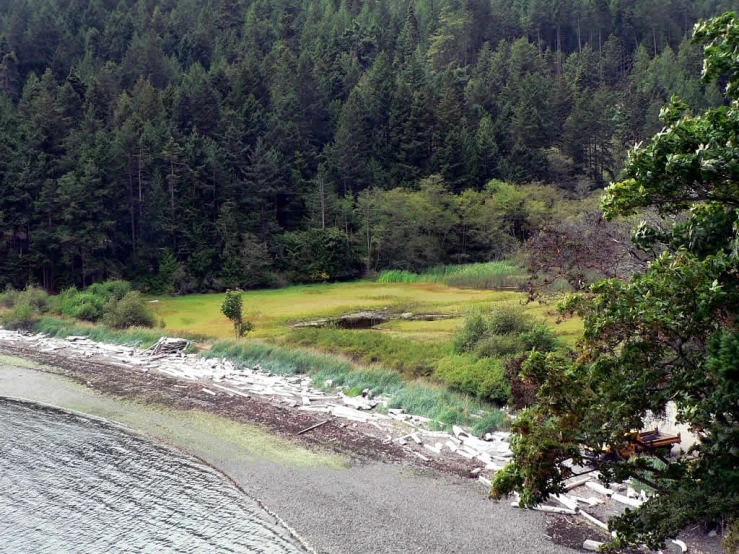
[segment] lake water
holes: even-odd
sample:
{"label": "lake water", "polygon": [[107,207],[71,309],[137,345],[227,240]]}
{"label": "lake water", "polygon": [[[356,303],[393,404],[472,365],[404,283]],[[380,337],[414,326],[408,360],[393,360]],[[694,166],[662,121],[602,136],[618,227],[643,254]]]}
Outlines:
{"label": "lake water", "polygon": [[0,399],[0,553],[68,553],[222,552],[295,553],[304,552],[278,522],[222,475],[195,459],[128,433],[112,425],[44,407]]}

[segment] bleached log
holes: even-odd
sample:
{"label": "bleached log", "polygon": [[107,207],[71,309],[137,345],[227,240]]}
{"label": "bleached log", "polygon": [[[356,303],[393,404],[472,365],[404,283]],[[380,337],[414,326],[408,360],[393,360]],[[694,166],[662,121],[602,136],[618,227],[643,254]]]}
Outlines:
{"label": "bleached log", "polygon": [[677,540],[672,540],[672,543],[678,546],[681,550],[683,554],[687,553],[689,551],[688,547],[684,541],[675,539]]}
{"label": "bleached log", "polygon": [[585,477],[587,478],[582,478],[571,482],[566,485],[565,485],[564,489],[565,491],[569,491],[584,485],[590,481],[592,479],[589,477]]}
{"label": "bleached log", "polygon": [[441,452],[442,451],[434,446],[427,444],[422,445],[428,450],[436,454],[440,454]]}
{"label": "bleached log", "polygon": [[631,507],[638,508],[644,503],[641,500],[629,498],[626,496],[616,493],[611,496],[613,500]]}
{"label": "bleached log", "polygon": [[462,436],[469,436],[467,432],[459,426],[453,425],[452,428],[454,434],[458,439]]}
{"label": "bleached log", "polygon": [[586,483],[585,482],[585,486],[598,493],[609,497],[613,496],[616,492],[605,487],[599,483],[594,482],[590,481]]}
{"label": "bleached log", "polygon": [[467,459],[472,459],[476,456],[473,454],[471,454],[466,451],[462,449],[458,449],[455,453],[461,456],[462,456]]}
{"label": "bleached log", "polygon": [[565,495],[561,495],[553,495],[554,499],[567,508],[576,512],[580,509],[579,508],[576,500]]}
{"label": "bleached log", "polygon": [[591,551],[598,551],[598,550],[604,543],[592,540],[585,540],[583,544],[583,549]]}
{"label": "bleached log", "polygon": [[608,529],[608,525],[586,512],[580,509],[579,514],[584,517],[587,521],[596,526],[607,531]]}
{"label": "bleached log", "polygon": [[422,442],[420,438],[414,433],[413,432],[410,436],[415,443],[420,445]]}
{"label": "bleached log", "polygon": [[452,452],[456,452],[458,449],[458,445],[451,441],[452,440],[447,440],[445,443],[445,444]]}
{"label": "bleached log", "polygon": [[213,391],[206,388],[202,388],[202,391],[211,395],[216,396],[217,394],[217,393]]}
{"label": "bleached log", "polygon": [[478,476],[478,481],[482,483],[488,487],[490,487],[492,486],[492,482],[488,479],[482,476]]}
{"label": "bleached log", "polygon": [[413,450],[413,454],[414,454],[419,458],[422,460],[427,462],[431,460],[425,456],[424,456],[418,452],[414,451]]}
{"label": "bleached log", "polygon": [[576,515],[576,511],[566,508],[562,508],[545,505],[539,505],[532,508],[533,510],[538,511],[550,513],[562,514],[569,515]]}

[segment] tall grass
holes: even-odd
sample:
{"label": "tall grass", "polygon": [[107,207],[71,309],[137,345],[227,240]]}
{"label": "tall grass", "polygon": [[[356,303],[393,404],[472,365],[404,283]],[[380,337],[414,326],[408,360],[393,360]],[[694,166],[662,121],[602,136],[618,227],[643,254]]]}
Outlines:
{"label": "tall grass", "polygon": [[[369,389],[373,395],[383,395],[389,397],[388,406],[392,408],[403,408],[406,412],[429,418],[444,428],[450,429],[451,425],[473,425],[478,434],[504,427],[507,422],[502,412],[471,397],[451,392],[425,383],[404,381],[397,372],[379,368],[361,367],[355,370],[345,358],[304,349],[292,349],[253,342],[217,341],[205,356],[225,358],[252,367],[256,365],[278,374],[305,374],[310,376],[315,386],[323,389],[330,380],[330,387],[342,386],[352,389]],[[482,415],[476,418],[471,414]]]}
{"label": "tall grass", "polygon": [[439,359],[451,351],[451,345],[416,341],[408,338],[396,337],[374,331],[334,329],[329,328],[319,329],[304,328],[294,330],[282,338],[282,342],[286,345],[297,347],[313,347],[324,351],[343,354],[349,356],[354,360],[366,364],[380,363],[388,367],[395,369],[408,376],[415,377],[429,375],[433,372]]}
{"label": "tall grass", "polygon": [[[99,342],[135,346],[146,348],[154,344],[162,337],[168,335],[162,331],[144,328],[131,328],[118,330],[102,325],[91,325],[81,324],[77,322],[49,317],[43,317],[34,326],[35,331],[59,338],[65,338],[69,336],[84,336]],[[184,338],[192,340],[202,340],[206,338],[199,335],[185,334]]]}
{"label": "tall grass", "polygon": [[[374,396],[387,395],[389,408],[402,408],[408,413],[430,418],[437,426],[450,430],[451,425],[472,425],[478,434],[507,426],[506,417],[494,407],[471,397],[421,382],[405,381],[397,371],[374,367],[354,367],[349,360],[340,356],[322,353],[302,348],[289,348],[250,341],[218,340],[203,355],[210,358],[225,358],[252,368],[257,365],[275,374],[286,375],[302,374],[310,376],[316,387],[328,390],[334,387],[344,387],[350,389],[369,389]],[[116,330],[100,325],[87,325],[45,316],[35,324],[34,330],[54,337],[83,336],[101,342],[134,346],[145,349],[160,339],[165,334],[155,330],[139,328]],[[191,335],[186,338],[201,340],[205,337]]]}
{"label": "tall grass", "polygon": [[383,271],[378,278],[379,283],[439,283],[460,288],[487,289],[496,289],[516,287],[520,286],[525,280],[525,274],[523,270],[510,261],[493,262],[459,265],[445,265],[432,268],[420,274],[402,270],[391,270]]}

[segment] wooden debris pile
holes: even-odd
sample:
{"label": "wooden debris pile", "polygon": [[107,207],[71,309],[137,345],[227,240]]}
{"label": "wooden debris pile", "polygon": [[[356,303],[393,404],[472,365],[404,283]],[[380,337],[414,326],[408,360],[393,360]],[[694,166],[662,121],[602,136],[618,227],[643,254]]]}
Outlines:
{"label": "wooden debris pile", "polygon": [[[647,499],[647,495],[643,489],[638,492],[628,484],[612,484],[610,488],[597,481],[597,474],[585,477],[575,477],[565,484],[565,493],[552,496],[549,503],[535,506],[533,510],[549,513],[580,517],[587,523],[608,533],[607,521],[612,517],[619,514],[626,508],[632,509],[640,507]],[[583,550],[596,551],[604,543],[594,540],[585,540],[583,546]],[[688,547],[683,541],[675,540],[671,542],[683,553],[688,552]],[[511,505],[515,507],[520,507],[520,500],[516,495]]]}

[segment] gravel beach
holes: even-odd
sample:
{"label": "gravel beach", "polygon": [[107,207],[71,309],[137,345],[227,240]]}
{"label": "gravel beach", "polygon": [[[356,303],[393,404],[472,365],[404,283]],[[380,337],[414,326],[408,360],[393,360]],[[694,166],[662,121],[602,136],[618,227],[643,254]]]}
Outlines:
{"label": "gravel beach", "polygon": [[191,410],[184,410],[150,401],[144,403],[120,396],[104,394],[55,371],[13,358],[0,357],[0,396],[23,398],[106,418],[196,455],[227,474],[250,495],[260,500],[264,506],[278,515],[300,536],[318,552],[341,554],[370,553],[494,553],[505,554],[574,552],[550,541],[546,534],[546,516],[540,513],[518,510],[506,502],[495,503],[487,499],[486,490],[476,481],[402,463],[334,453],[330,444],[325,450],[292,442],[261,427]]}

